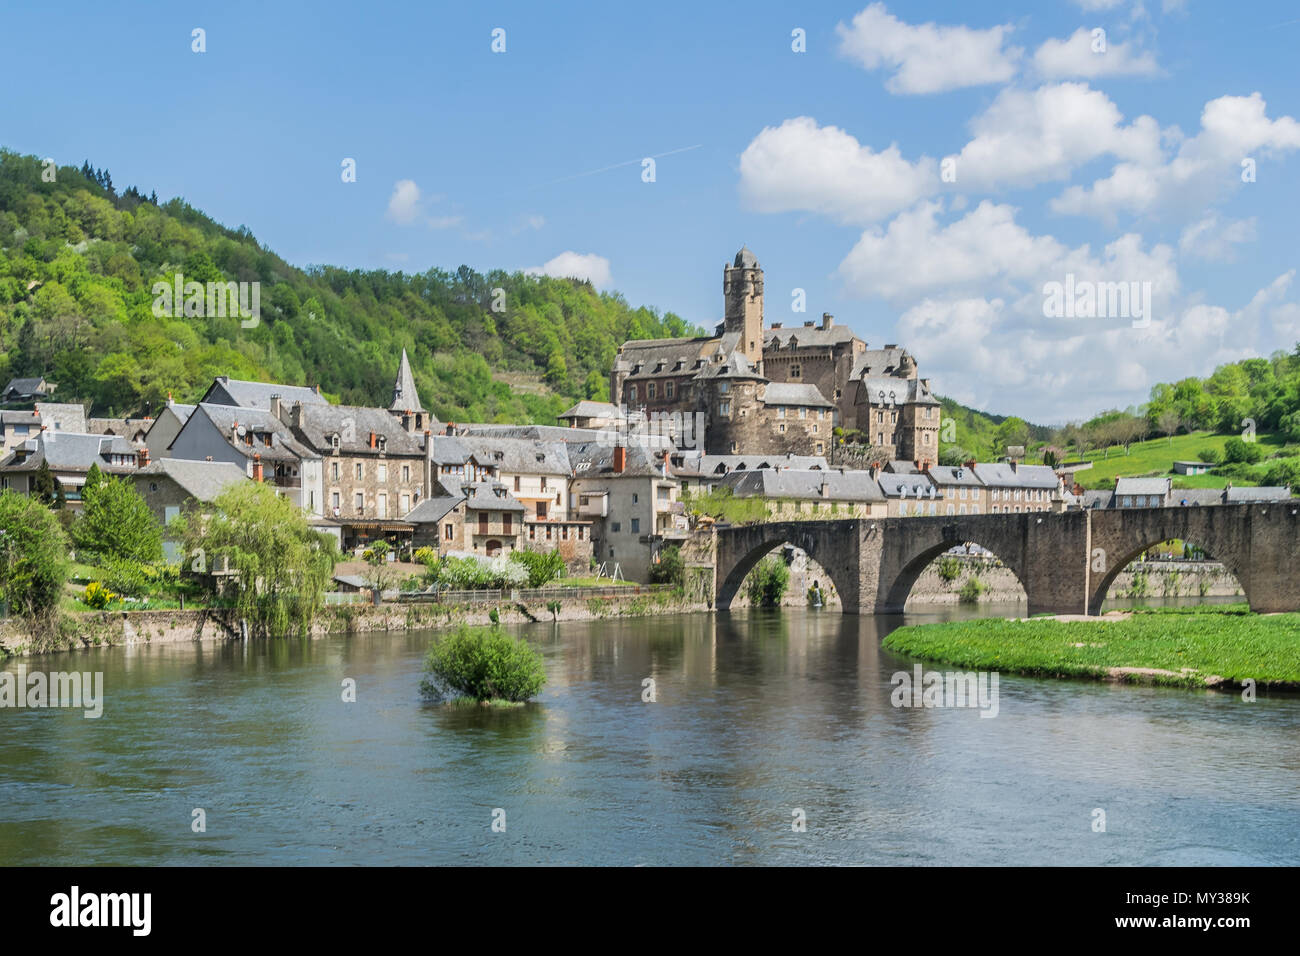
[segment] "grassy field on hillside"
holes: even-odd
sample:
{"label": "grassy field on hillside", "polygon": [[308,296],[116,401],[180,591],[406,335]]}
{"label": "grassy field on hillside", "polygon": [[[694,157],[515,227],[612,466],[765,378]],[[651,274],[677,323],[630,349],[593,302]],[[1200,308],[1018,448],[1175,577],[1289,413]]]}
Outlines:
{"label": "grassy field on hillside", "polygon": [[[1077,480],[1087,489],[1113,488],[1115,477],[1150,476],[1174,476],[1176,487],[1199,488],[1223,488],[1228,478],[1219,475],[1179,476],[1173,474],[1173,462],[1177,460],[1198,461],[1198,453],[1204,449],[1212,449],[1222,454],[1224,443],[1232,436],[1205,432],[1175,436],[1171,439],[1162,437],[1132,444],[1127,455],[1122,447],[1112,447],[1108,453],[1099,450],[1087,452],[1085,459],[1094,462],[1093,468],[1078,473]],[[1270,456],[1285,446],[1279,436],[1260,434],[1257,440]],[[1254,467],[1260,478],[1253,482],[1235,478],[1234,485],[1258,484],[1267,468],[1277,460],[1267,459]]]}

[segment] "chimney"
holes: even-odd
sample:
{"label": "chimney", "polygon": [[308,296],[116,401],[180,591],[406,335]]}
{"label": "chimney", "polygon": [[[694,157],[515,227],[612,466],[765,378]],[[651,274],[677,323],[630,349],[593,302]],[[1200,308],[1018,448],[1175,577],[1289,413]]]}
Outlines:
{"label": "chimney", "polygon": [[445,429],[445,436],[454,436],[455,432],[456,426],[454,422],[447,422]]}
{"label": "chimney", "polygon": [[876,479],[880,472],[880,462],[872,462],[868,467],[869,474],[872,479]]}
{"label": "chimney", "polygon": [[263,466],[260,457],[260,453],[255,453],[253,457],[253,473],[252,477],[254,481],[259,483],[263,481]]}
{"label": "chimney", "polygon": [[278,394],[272,394],[270,397],[270,411],[272,415],[278,419],[280,417],[281,407],[281,396]]}
{"label": "chimney", "polygon": [[1018,473],[1018,465],[1019,463],[1017,459],[1011,459],[1010,464],[1011,469],[1013,473]]}
{"label": "chimney", "polygon": [[313,390],[318,397],[321,393],[319,383],[313,386]]}
{"label": "chimney", "polygon": [[772,322],[770,328],[773,329],[780,329],[783,327],[781,322]]}
{"label": "chimney", "polygon": [[888,343],[883,347],[887,350],[893,350],[898,347],[896,343]]}
{"label": "chimney", "polygon": [[291,423],[293,428],[298,429],[303,429],[304,409],[302,402],[298,401],[293,406],[291,412]]}
{"label": "chimney", "polygon": [[810,320],[803,323],[805,328],[810,328],[814,327],[814,322]]}
{"label": "chimney", "polygon": [[139,450],[137,454],[137,467],[142,468],[147,467],[150,463],[150,454],[148,448],[146,447]]}
{"label": "chimney", "polygon": [[369,446],[373,451],[377,446],[376,433],[372,431],[369,434]]}
{"label": "chimney", "polygon": [[169,389],[168,394],[168,398],[167,402],[168,406],[174,405],[174,401],[172,392]]}
{"label": "chimney", "polygon": [[834,323],[833,315],[829,313],[823,313],[821,326],[822,330],[828,330],[832,328]]}
{"label": "chimney", "polygon": [[236,420],[232,425],[231,430],[231,439],[232,443],[237,442],[239,438],[238,433],[239,424]]}
{"label": "chimney", "polygon": [[963,467],[969,470],[973,470],[976,466],[976,460],[972,458],[970,460],[963,462]]}
{"label": "chimney", "polygon": [[615,474],[621,474],[625,471],[627,463],[627,450],[625,446],[618,445],[613,449],[613,470]]}
{"label": "chimney", "polygon": [[423,497],[426,499],[432,496],[433,468],[433,464],[431,458],[433,448],[431,440],[431,429],[426,428],[424,431],[425,440],[424,441],[425,453],[423,483]]}

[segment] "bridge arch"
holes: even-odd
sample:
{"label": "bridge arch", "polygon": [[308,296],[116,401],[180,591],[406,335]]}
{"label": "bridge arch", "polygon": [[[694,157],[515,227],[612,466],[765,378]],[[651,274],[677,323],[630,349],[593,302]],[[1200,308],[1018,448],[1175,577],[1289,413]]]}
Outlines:
{"label": "bridge arch", "polygon": [[858,603],[859,581],[858,550],[858,522],[850,521],[803,521],[779,522],[731,527],[719,536],[716,560],[717,587],[715,606],[717,610],[729,610],[746,576],[764,557],[784,545],[792,545],[804,551],[829,577],[840,599],[842,609],[846,612],[855,611]]}
{"label": "bridge arch", "polygon": [[936,543],[931,542],[921,548],[903,564],[887,587],[881,610],[887,613],[902,613],[906,603],[918,579],[935,560],[955,547],[968,543],[975,544],[992,554],[1014,575],[1028,599],[1028,589],[1025,580],[1014,559],[1010,561],[995,549],[987,546],[977,540],[942,540]]}

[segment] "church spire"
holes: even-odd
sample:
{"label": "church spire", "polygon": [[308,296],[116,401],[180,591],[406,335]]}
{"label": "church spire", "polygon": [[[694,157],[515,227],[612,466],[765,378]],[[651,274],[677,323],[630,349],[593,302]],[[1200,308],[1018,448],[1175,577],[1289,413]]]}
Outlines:
{"label": "church spire", "polygon": [[394,412],[413,411],[423,411],[418,395],[406,351],[403,347],[398,373],[393,388],[393,399],[389,410]]}

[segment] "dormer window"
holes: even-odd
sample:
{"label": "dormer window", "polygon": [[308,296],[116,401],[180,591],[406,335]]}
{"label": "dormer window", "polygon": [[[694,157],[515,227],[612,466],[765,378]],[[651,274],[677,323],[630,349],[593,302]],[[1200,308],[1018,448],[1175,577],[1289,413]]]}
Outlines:
{"label": "dormer window", "polygon": [[379,451],[386,451],[386,436],[380,435],[377,440],[378,446]]}
{"label": "dormer window", "polygon": [[334,452],[338,452],[340,449],[340,436],[337,432],[330,436],[330,442],[331,448]]}

